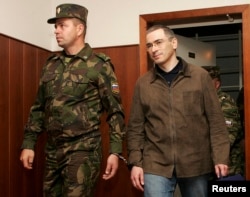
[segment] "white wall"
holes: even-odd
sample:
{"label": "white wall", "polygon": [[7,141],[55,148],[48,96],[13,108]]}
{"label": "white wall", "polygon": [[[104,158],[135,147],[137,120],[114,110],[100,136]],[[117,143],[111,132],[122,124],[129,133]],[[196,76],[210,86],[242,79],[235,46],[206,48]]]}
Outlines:
{"label": "white wall", "polygon": [[50,34],[50,29],[51,27],[47,24],[45,22],[48,16],[53,14],[51,9],[52,5],[51,1],[37,0],[0,0],[0,33],[7,35],[11,37],[16,38],[29,43],[39,46],[43,48],[52,49],[52,38]]}
{"label": "white wall", "polygon": [[51,0],[47,1],[41,0],[0,0],[0,33],[13,37],[32,44],[54,51],[59,49],[54,38],[53,29],[53,25],[47,24],[47,19],[55,16],[55,8],[58,4],[67,3],[76,3],[84,6],[89,9],[88,24],[88,30],[86,40],[93,47],[100,47],[139,44],[139,15],[142,14],[157,13],[184,10],[225,6],[243,4],[250,4],[250,0],[202,0],[204,1],[191,0],[187,1],[179,0],[174,1],[170,0]]}

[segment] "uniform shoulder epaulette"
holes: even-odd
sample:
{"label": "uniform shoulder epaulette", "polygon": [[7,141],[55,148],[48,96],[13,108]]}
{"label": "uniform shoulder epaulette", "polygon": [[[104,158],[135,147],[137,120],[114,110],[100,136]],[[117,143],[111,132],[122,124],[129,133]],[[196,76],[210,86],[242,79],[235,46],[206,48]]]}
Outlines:
{"label": "uniform shoulder epaulette", "polygon": [[103,53],[96,53],[95,55],[99,58],[103,60],[105,62],[110,61],[110,57]]}
{"label": "uniform shoulder epaulette", "polygon": [[105,62],[109,62],[109,63],[112,68],[114,72],[115,70],[114,66],[111,62],[111,61],[110,57],[103,53],[96,53],[95,55],[100,59]]}

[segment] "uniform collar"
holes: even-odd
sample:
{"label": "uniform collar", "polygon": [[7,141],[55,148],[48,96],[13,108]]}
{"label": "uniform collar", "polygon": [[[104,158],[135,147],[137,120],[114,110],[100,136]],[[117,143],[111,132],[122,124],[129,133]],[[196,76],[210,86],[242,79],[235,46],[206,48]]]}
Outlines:
{"label": "uniform collar", "polygon": [[[71,57],[74,58],[79,58],[86,62],[92,54],[93,52],[93,50],[88,43],[85,43],[84,49],[83,47],[80,52],[77,54]],[[64,50],[58,55],[53,57],[53,59],[59,59],[63,60],[66,55],[67,57],[65,50]]]}

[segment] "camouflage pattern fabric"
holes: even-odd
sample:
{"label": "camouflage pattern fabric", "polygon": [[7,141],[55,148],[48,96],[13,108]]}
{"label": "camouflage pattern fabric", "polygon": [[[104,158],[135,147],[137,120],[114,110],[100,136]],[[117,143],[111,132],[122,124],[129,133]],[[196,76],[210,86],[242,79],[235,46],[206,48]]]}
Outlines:
{"label": "camouflage pattern fabric", "polygon": [[56,19],[63,18],[77,18],[81,20],[82,22],[86,24],[87,20],[88,11],[87,8],[84,7],[76,4],[61,4],[56,7],[56,17],[49,19],[46,21],[50,24],[54,24],[56,21]]}
{"label": "camouflage pattern fabric", "polygon": [[242,148],[241,143],[244,138],[244,132],[241,125],[240,116],[238,108],[236,103],[232,97],[228,94],[224,92],[222,92],[220,88],[217,92],[218,94],[219,99],[225,119],[226,124],[229,132],[230,144],[230,160],[229,171],[229,175],[241,174],[244,175],[244,162],[245,164],[244,155],[244,151]]}
{"label": "camouflage pattern fabric", "polygon": [[[53,173],[55,179],[59,181],[58,177],[64,177],[66,182],[61,185],[73,185],[68,179],[77,180],[76,184],[81,183],[83,188],[87,187],[83,185],[94,181],[88,186],[90,191],[99,173],[101,157],[100,151],[101,147],[100,118],[105,109],[107,113],[107,121],[109,125],[110,143],[110,153],[122,153],[122,142],[125,136],[124,111],[121,102],[119,87],[110,58],[103,54],[94,54],[90,46],[86,43],[84,48],[78,54],[73,57],[67,57],[63,51],[61,55],[55,55],[49,58],[43,69],[35,102],[31,108],[28,122],[25,128],[24,140],[22,145],[22,149],[34,149],[39,134],[45,130],[48,134],[48,139],[46,147],[46,157],[47,163],[45,177],[45,188],[48,188],[55,183],[50,180]],[[80,161],[73,165],[75,173],[69,175],[67,164],[68,165],[76,155],[81,157]],[[76,187],[70,191],[62,190],[71,193],[80,188]],[[57,170],[53,167],[58,166]],[[83,153],[82,157],[78,155]]]}
{"label": "camouflage pattern fabric", "polygon": [[204,68],[208,72],[212,79],[218,78],[220,81],[220,70],[219,66],[202,66],[202,68]]}
{"label": "camouflage pattern fabric", "polygon": [[[46,166],[44,174],[44,196],[49,197],[79,197],[90,197],[94,195],[93,192],[94,192],[93,188],[95,187],[100,174],[101,156],[101,149],[99,148],[91,152],[85,151],[73,151],[74,149],[78,150],[78,145],[72,146],[72,154],[64,154],[70,151],[66,148],[60,148],[58,149],[52,145],[47,146],[48,151],[46,159]],[[62,173],[58,173],[59,170]],[[64,186],[62,190],[62,185]]]}

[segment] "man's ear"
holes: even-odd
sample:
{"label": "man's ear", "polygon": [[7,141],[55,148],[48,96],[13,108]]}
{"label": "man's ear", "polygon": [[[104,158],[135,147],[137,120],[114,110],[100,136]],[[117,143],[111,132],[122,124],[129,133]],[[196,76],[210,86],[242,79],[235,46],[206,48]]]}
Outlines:
{"label": "man's ear", "polygon": [[177,38],[173,37],[175,38],[172,38],[171,42],[174,49],[177,49],[178,43],[178,42]]}
{"label": "man's ear", "polygon": [[216,89],[219,89],[221,85],[221,84],[220,80],[216,79],[215,84]]}
{"label": "man's ear", "polygon": [[79,36],[83,34],[84,32],[84,28],[86,27],[82,24],[78,24],[77,27],[78,32],[77,35]]}

